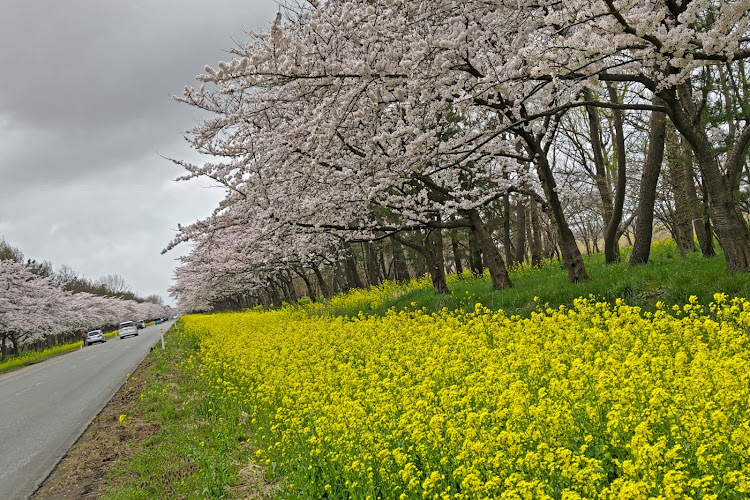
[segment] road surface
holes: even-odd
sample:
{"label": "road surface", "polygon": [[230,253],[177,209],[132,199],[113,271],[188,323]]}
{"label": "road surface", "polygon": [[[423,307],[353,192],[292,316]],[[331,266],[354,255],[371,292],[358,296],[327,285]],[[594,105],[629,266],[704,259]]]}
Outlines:
{"label": "road surface", "polygon": [[123,384],[128,373],[132,373],[149,351],[160,339],[160,328],[166,332],[173,322],[169,321],[160,325],[153,325],[139,331],[139,336],[121,339],[113,337],[103,344],[97,344],[0,376],[0,500],[20,500],[28,498],[46,478],[95,417]]}

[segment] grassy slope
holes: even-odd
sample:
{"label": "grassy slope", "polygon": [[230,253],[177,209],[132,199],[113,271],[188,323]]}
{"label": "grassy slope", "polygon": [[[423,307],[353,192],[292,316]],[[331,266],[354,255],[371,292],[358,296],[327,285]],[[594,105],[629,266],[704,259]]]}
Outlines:
{"label": "grassy slope", "polygon": [[[606,265],[602,253],[583,258],[591,280],[575,284],[569,283],[563,264],[551,260],[539,269],[522,268],[511,271],[512,289],[493,291],[488,277],[466,277],[450,284],[452,295],[443,296],[434,294],[431,287],[413,291],[366,313],[371,314],[382,314],[392,306],[398,310],[414,307],[411,302],[432,312],[442,308],[471,310],[478,301],[492,309],[502,309],[511,314],[526,316],[536,308],[534,297],[553,306],[570,305],[576,297],[593,295],[611,302],[620,297],[632,305],[638,305],[647,310],[653,309],[656,301],[662,301],[669,305],[686,303],[690,295],[696,295],[699,303],[708,304],[714,293],[722,292],[732,296],[750,297],[750,274],[728,275],[723,255],[705,259],[697,252],[682,258],[671,240],[653,244],[650,264],[634,267],[626,265],[630,249],[624,249],[622,262]],[[330,313],[354,316],[360,311],[333,308]]]}

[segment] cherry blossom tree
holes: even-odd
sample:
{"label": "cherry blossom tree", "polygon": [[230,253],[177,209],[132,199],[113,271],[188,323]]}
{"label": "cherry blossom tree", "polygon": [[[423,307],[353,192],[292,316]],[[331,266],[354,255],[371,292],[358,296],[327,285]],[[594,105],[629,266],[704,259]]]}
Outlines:
{"label": "cherry blossom tree", "polygon": [[0,261],[0,339],[3,361],[8,353],[8,342],[12,342],[12,347],[14,354],[18,354],[20,344],[25,341],[32,341],[50,327],[50,316],[44,314],[45,310],[55,312],[60,303],[48,278],[41,278],[29,271],[25,265],[8,259]]}
{"label": "cherry blossom tree", "polygon": [[[614,197],[599,183],[604,212],[605,247],[608,261],[616,260],[616,244],[623,217],[626,173],[623,110],[668,117],[692,148],[709,192],[717,230],[730,271],[744,270],[750,266],[750,238],[733,194],[750,135],[746,118],[735,119],[728,128],[723,152],[715,151],[718,135],[707,131],[702,122],[702,105],[712,94],[695,82],[708,67],[728,66],[728,74],[741,74],[738,64],[749,56],[747,0],[636,1],[590,0],[567,2],[494,1],[333,0],[323,3],[312,2],[278,17],[268,32],[254,33],[250,42],[233,50],[234,59],[205,69],[200,88],[186,88],[179,101],[211,113],[211,118],[195,127],[186,138],[196,150],[213,158],[200,166],[177,160],[187,171],[183,179],[207,176],[225,187],[227,195],[210,218],[182,228],[170,247],[185,241],[197,242],[194,253],[184,261],[174,290],[201,304],[280,280],[283,285],[306,251],[296,248],[288,256],[268,258],[244,247],[249,241],[262,253],[308,241],[294,233],[335,235],[341,243],[324,246],[331,256],[353,242],[392,237],[424,253],[437,291],[443,291],[441,230],[468,228],[486,260],[496,289],[511,285],[504,262],[482,213],[512,193],[520,193],[544,205],[555,224],[556,238],[571,281],[588,279],[575,236],[569,227],[556,166],[550,155],[559,145],[559,127],[569,110],[582,107],[588,114],[592,148],[600,153],[597,108],[611,108],[617,145],[617,187]],[[654,124],[647,172],[650,179],[658,178],[661,161],[658,127]],[[641,98],[625,102],[618,96],[617,85],[626,85]],[[640,221],[649,227],[638,234],[650,234],[648,216],[654,211],[642,199]],[[595,153],[596,179],[602,179],[603,160]],[[508,213],[505,209],[505,249],[509,249]],[[604,81],[608,98],[598,99]],[[223,289],[211,293],[206,282]],[[407,232],[424,238],[403,238]]]}
{"label": "cherry blossom tree", "polygon": [[[750,269],[750,233],[737,205],[735,194],[740,170],[750,139],[750,122],[745,118],[734,124],[731,133],[720,126],[728,135],[722,139],[704,125],[703,115],[710,91],[700,85],[701,75],[713,67],[722,66],[734,71],[750,54],[750,16],[747,1],[688,0],[680,2],[657,0],[642,1],[590,0],[558,4],[537,10],[542,16],[538,32],[543,35],[525,47],[522,54],[529,61],[528,76],[540,81],[560,82],[619,81],[640,85],[659,99],[658,104],[650,107],[655,112],[665,112],[691,147],[709,194],[717,234],[730,272],[743,271]],[[716,149],[722,141],[725,147]]]}
{"label": "cherry blossom tree", "polygon": [[[192,176],[207,176],[227,186],[229,194],[219,210],[262,194],[264,206],[274,206],[274,213],[299,215],[299,210],[287,209],[290,201],[309,200],[304,209],[308,222],[292,219],[288,222],[342,230],[397,231],[469,226],[486,257],[496,289],[510,285],[505,264],[479,216],[479,208],[529,183],[519,165],[543,150],[542,134],[528,134],[521,125],[517,128],[497,126],[498,117],[507,119],[480,96],[487,88],[476,68],[461,61],[463,47],[452,47],[434,36],[433,29],[445,30],[452,37],[456,19],[409,23],[410,16],[423,17],[413,4],[394,2],[383,16],[371,4],[355,10],[349,2],[330,2],[324,8],[283,25],[279,17],[270,32],[236,51],[238,59],[209,69],[200,79],[218,89],[188,89],[180,100],[218,115],[192,131],[191,142],[197,150],[228,159],[199,166],[182,163]],[[564,238],[566,260],[571,262],[571,280],[586,278],[580,255],[564,220],[546,157],[538,160]],[[363,218],[373,207],[386,208],[390,224],[373,217]],[[529,148],[529,158],[519,156],[515,129]],[[428,10],[441,16],[455,13],[455,7],[443,5]],[[354,26],[368,26],[364,33]],[[458,123],[449,117],[462,116]]]}
{"label": "cherry blossom tree", "polygon": [[41,276],[35,272],[36,268],[12,259],[0,260],[0,345],[3,361],[10,352],[17,356],[21,348],[38,344],[52,337],[69,334],[75,339],[83,331],[99,328],[136,318],[149,318],[167,316],[170,312],[169,308],[158,304],[98,296],[87,293],[72,293],[59,286],[55,286],[56,281],[53,276]]}

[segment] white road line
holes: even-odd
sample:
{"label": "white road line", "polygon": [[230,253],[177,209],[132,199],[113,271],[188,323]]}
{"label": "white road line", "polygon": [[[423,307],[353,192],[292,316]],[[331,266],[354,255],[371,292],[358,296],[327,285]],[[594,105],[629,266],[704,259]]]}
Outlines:
{"label": "white road line", "polygon": [[39,382],[15,394],[15,396],[18,396],[38,386],[42,384],[44,382]]}

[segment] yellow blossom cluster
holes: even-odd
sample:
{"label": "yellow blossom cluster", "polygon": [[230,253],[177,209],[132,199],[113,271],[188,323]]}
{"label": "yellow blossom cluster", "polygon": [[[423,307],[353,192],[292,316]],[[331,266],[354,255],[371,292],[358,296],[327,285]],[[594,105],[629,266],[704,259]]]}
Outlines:
{"label": "yellow blossom cluster", "polygon": [[729,499],[750,498],[750,302],[718,294],[707,308],[693,300],[676,308],[660,304],[652,314],[618,300],[614,305],[580,297],[571,308],[540,307],[529,318],[511,317],[478,304],[473,311],[390,311],[386,316],[345,318],[313,315],[297,309],[183,317],[185,334],[199,337],[202,374],[216,401],[244,409],[257,447],[256,459],[277,477],[283,477],[290,498],[413,499]]}
{"label": "yellow blossom cluster", "polygon": [[415,278],[404,284],[391,281],[385,281],[381,285],[367,289],[352,289],[345,293],[337,294],[324,302],[304,305],[309,312],[322,313],[332,311],[352,310],[363,311],[368,311],[379,308],[412,291],[432,288],[432,283],[428,276]]}

